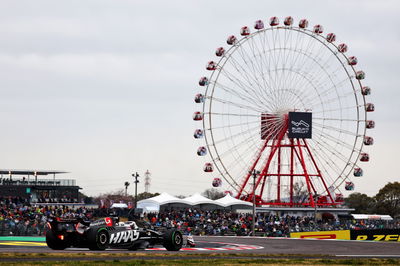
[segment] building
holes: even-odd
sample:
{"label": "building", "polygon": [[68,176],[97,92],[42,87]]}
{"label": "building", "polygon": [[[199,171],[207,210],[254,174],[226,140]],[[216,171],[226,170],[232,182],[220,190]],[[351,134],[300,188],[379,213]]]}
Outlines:
{"label": "building", "polygon": [[80,187],[76,185],[76,180],[72,179],[62,179],[58,178],[58,175],[68,173],[61,171],[50,171],[28,170],[0,170],[0,197],[6,198],[11,197],[19,197],[27,200],[32,203],[75,203],[80,201],[79,196],[79,191]]}

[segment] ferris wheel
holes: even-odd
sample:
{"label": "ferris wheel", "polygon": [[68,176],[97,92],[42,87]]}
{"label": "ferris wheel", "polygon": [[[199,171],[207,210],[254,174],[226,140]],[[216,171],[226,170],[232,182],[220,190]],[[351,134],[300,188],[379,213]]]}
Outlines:
{"label": "ferris wheel", "polygon": [[369,161],[369,154],[363,150],[365,145],[372,145],[374,141],[367,130],[375,127],[374,120],[367,120],[367,113],[374,111],[374,105],[368,101],[371,89],[360,82],[366,77],[364,72],[356,69],[358,61],[355,56],[347,56],[348,46],[344,43],[337,43],[335,33],[324,34],[321,24],[309,28],[307,19],[300,20],[296,26],[292,17],[286,17],[281,25],[277,17],[271,17],[267,26],[261,19],[255,22],[253,31],[247,26],[240,28],[240,36],[230,35],[227,39],[227,48],[220,47],[215,50],[216,59],[208,62],[206,68],[211,74],[199,79],[199,91],[193,101],[201,106],[192,118],[200,124],[194,132],[194,138],[206,142],[198,146],[197,155],[208,157],[203,170],[210,175],[214,187],[225,186],[239,199],[252,201],[254,196],[258,205],[307,206],[333,206],[343,202],[342,190],[354,190],[352,179],[363,175],[362,164]]}

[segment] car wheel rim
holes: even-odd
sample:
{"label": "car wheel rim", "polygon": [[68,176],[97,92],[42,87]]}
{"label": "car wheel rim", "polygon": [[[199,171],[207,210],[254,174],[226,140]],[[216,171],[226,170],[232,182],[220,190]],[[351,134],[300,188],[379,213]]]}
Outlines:
{"label": "car wheel rim", "polygon": [[182,239],[180,235],[178,234],[176,234],[175,237],[175,243],[178,245],[180,245],[182,241]]}
{"label": "car wheel rim", "polygon": [[106,245],[107,240],[107,236],[104,234],[100,234],[99,240],[100,244],[104,245],[105,243]]}

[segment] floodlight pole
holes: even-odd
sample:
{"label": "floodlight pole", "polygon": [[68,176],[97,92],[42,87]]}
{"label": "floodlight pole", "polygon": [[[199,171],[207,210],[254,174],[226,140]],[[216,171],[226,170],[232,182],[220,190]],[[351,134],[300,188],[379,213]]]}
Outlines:
{"label": "floodlight pole", "polygon": [[139,175],[137,172],[134,174],[131,175],[136,179],[134,180],[135,186],[135,202],[134,207],[136,210],[137,206],[137,183],[139,183],[138,179]]}

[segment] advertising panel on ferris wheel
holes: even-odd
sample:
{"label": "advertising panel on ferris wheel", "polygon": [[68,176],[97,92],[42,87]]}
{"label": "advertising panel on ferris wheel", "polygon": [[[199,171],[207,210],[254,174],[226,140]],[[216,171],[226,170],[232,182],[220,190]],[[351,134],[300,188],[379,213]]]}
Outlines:
{"label": "advertising panel on ferris wheel", "polygon": [[289,112],[289,132],[288,137],[291,138],[311,139],[312,137],[312,113],[308,112]]}

